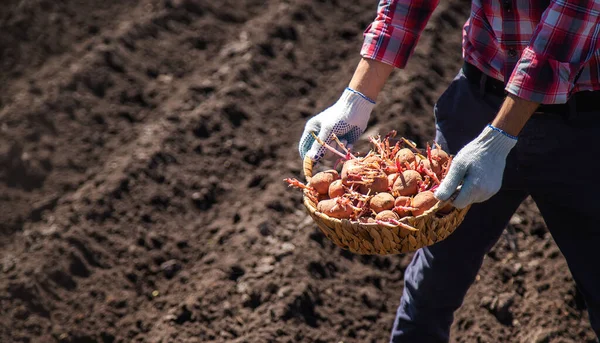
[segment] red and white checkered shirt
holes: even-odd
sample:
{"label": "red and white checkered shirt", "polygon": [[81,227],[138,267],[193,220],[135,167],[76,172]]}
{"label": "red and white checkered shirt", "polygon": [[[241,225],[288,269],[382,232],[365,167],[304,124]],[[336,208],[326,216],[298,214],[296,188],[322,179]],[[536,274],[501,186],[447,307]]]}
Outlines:
{"label": "red and white checkered shirt", "polygon": [[[472,0],[471,15],[463,27],[463,58],[490,76],[505,82],[507,91],[519,97],[540,103],[549,104],[565,103],[573,92],[588,90],[600,90],[600,0],[553,0],[547,1],[525,0]],[[440,0],[380,0],[376,20],[365,30],[361,56],[403,68],[412,54],[420,35]]]}

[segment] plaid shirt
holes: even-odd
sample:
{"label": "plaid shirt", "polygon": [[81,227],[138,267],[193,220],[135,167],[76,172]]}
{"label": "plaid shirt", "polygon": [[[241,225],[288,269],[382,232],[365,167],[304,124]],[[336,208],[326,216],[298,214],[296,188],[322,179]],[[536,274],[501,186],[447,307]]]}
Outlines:
{"label": "plaid shirt", "polygon": [[[600,0],[541,0],[472,0],[471,13],[463,29],[463,58],[490,76],[505,82],[506,91],[524,99],[546,104],[565,103],[571,93],[586,90],[600,90]],[[361,51],[363,57],[380,61],[403,69],[416,46],[417,41],[439,0],[380,0],[376,19],[364,32],[364,41]]]}

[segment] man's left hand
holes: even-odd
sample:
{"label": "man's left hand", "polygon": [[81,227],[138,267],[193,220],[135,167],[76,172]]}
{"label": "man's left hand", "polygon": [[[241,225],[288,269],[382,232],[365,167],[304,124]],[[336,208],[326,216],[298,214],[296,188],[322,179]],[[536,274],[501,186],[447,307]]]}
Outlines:
{"label": "man's left hand", "polygon": [[478,137],[461,149],[452,161],[447,175],[435,192],[435,196],[440,200],[445,201],[449,199],[462,182],[462,187],[452,204],[456,207],[462,209],[473,203],[482,202],[490,198],[500,190],[503,174],[505,168],[507,155],[517,142],[516,138],[489,124]]}

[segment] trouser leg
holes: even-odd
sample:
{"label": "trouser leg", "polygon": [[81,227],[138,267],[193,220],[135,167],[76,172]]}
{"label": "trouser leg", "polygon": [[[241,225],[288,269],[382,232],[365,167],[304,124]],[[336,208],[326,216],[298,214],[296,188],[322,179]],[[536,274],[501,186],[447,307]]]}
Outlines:
{"label": "trouser leg", "polygon": [[[526,138],[522,143],[524,152],[520,158],[527,176],[527,184],[552,236],[565,257],[576,284],[586,302],[592,328],[600,338],[600,229],[598,218],[600,211],[600,184],[597,180],[600,170],[593,161],[595,156],[600,156],[600,146],[596,141],[600,133],[600,110],[596,113],[580,113],[573,121],[566,122],[561,119],[532,119],[523,130]],[[567,159],[577,163],[564,163]]]}
{"label": "trouser leg", "polygon": [[391,342],[419,342],[423,343],[434,342],[447,342],[454,312],[461,304],[466,293],[476,276],[485,255],[498,239],[513,213],[526,196],[523,191],[501,191],[484,203],[473,205],[462,223],[453,234],[443,241],[417,251],[405,273],[403,293],[394,324]]}
{"label": "trouser leg", "polygon": [[[503,187],[498,193],[486,202],[472,205],[463,222],[448,238],[429,247],[422,248],[416,252],[404,276],[405,283],[400,305],[398,309],[391,336],[391,342],[411,343],[447,342],[454,312],[461,304],[466,293],[476,276],[485,255],[498,239],[510,218],[527,194],[520,186],[519,174],[514,165],[514,155],[509,155],[503,179]],[[476,137],[497,112],[502,99],[490,97],[485,98],[460,73],[438,101],[435,108],[437,134],[436,141],[452,154],[456,154],[460,148]]]}

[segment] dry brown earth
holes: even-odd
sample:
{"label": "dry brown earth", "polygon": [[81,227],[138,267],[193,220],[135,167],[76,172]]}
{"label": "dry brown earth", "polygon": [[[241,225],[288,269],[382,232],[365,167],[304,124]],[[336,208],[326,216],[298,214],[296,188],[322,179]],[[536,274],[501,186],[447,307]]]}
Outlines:
{"label": "dry brown earth", "polygon": [[[302,210],[299,193],[286,188],[283,177],[301,177],[296,145],[306,119],[334,101],[348,81],[357,62],[362,32],[375,15],[376,1],[140,0],[131,1],[51,0],[9,1],[0,3],[0,311],[0,342],[386,342],[402,289],[402,276],[411,256],[363,257],[345,253],[323,238]],[[565,263],[532,203],[526,202],[511,221],[520,242],[517,252],[503,238],[487,257],[478,279],[458,313],[452,331],[455,342],[593,342],[593,334]],[[469,1],[444,0],[433,16],[407,69],[394,73],[376,107],[367,135],[393,130],[422,144],[433,136],[432,105],[460,67],[460,31],[469,9]],[[367,148],[364,140],[356,149]]]}

